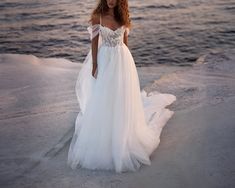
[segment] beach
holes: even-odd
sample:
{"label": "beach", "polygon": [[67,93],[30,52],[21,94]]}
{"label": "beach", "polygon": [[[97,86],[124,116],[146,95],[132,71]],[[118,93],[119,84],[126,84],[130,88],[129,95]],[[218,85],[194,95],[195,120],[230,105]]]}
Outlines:
{"label": "beach", "polygon": [[234,51],[218,51],[214,50],[198,58],[195,64],[191,66],[156,65],[152,67],[137,67],[141,88],[147,91],[158,91],[162,93],[170,93],[176,95],[177,99],[169,108],[175,112],[162,131],[160,144],[151,156],[151,166],[142,166],[137,172],[117,173],[111,171],[79,169],[73,170],[66,165],[68,148],[74,129],[75,119],[80,109],[75,94],[75,83],[82,64],[72,62],[63,58],[39,58],[33,55],[13,54],[0,54],[0,164],[0,187],[5,188],[49,188],[53,187],[60,188],[86,188],[104,188],[108,187],[133,188],[176,188],[189,187],[224,188],[235,187],[235,152],[234,148],[235,138],[235,73],[235,60]]}
{"label": "beach", "polygon": [[79,169],[73,170],[66,164],[69,146],[74,130],[75,121],[80,109],[75,92],[75,84],[84,59],[90,48],[89,34],[87,30],[89,24],[90,14],[96,5],[94,0],[81,1],[71,0],[43,0],[39,1],[17,0],[1,0],[0,5],[0,158],[0,188],[152,188],[235,188],[235,182],[235,70],[235,27],[234,16],[235,4],[233,0],[167,0],[150,0],[146,1],[136,0],[129,0],[130,16],[132,23],[128,41],[128,47],[134,58],[139,77],[140,87],[148,92],[155,91],[176,95],[177,100],[168,107],[174,114],[161,131],[160,144],[151,156],[151,166],[141,166],[140,171],[119,174],[111,171]]}

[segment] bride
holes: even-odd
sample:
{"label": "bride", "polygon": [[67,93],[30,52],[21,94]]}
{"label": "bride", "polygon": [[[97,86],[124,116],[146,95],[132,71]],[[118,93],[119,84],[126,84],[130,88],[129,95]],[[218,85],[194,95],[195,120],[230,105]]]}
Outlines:
{"label": "bride", "polygon": [[160,143],[160,135],[163,127],[174,112],[164,107],[176,101],[176,96],[169,94],[163,94],[156,91],[148,94],[144,90],[140,91],[139,79],[134,60],[128,48],[128,37],[131,23],[129,17],[128,3],[127,0],[100,0],[97,6],[92,13],[91,20],[91,25],[87,28],[90,34],[91,44],[91,48],[84,61],[76,83],[76,93],[80,108],[75,124],[75,130],[69,147],[67,164],[74,170],[79,166],[83,168],[92,169],[114,170],[115,172],[136,171],[142,164],[149,165],[151,164],[150,156]]}

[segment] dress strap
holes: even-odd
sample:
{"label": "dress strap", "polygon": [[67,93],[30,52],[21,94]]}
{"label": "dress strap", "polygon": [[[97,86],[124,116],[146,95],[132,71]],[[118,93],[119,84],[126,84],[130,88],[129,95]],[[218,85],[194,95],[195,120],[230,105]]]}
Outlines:
{"label": "dress strap", "polygon": [[102,21],[101,14],[100,15],[100,25],[102,25]]}

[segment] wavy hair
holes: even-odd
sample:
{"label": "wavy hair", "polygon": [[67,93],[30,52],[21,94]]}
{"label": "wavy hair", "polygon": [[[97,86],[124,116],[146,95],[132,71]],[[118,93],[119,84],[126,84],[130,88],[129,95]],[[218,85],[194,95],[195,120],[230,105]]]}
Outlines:
{"label": "wavy hair", "polygon": [[[114,17],[117,22],[122,25],[129,27],[131,26],[131,21],[129,15],[129,11],[128,0],[117,0],[117,4],[114,9]],[[106,0],[99,0],[99,1],[96,7],[93,11],[91,15],[91,19],[88,21],[91,21],[94,16],[97,15],[103,15],[107,13],[109,9],[108,5]]]}

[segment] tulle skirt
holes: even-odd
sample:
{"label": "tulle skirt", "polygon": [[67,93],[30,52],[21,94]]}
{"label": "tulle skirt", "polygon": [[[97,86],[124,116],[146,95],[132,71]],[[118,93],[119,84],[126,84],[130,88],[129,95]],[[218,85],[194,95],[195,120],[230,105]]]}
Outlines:
{"label": "tulle skirt", "polygon": [[102,46],[99,48],[97,57],[98,61],[98,67],[95,78],[91,75],[92,69],[92,59],[91,50],[88,54],[79,73],[75,88],[80,110],[76,119],[75,126],[75,130],[70,144],[67,163],[74,170],[78,165],[84,168],[93,169],[113,170],[117,172],[132,171],[136,171],[142,164],[151,165],[150,157],[151,153],[156,149],[160,142],[160,135],[163,127],[174,112],[165,107],[176,100],[175,96],[171,94],[163,94],[156,91],[148,94],[144,90],[140,91],[139,79],[136,67],[132,56],[126,45],[112,47]]}

